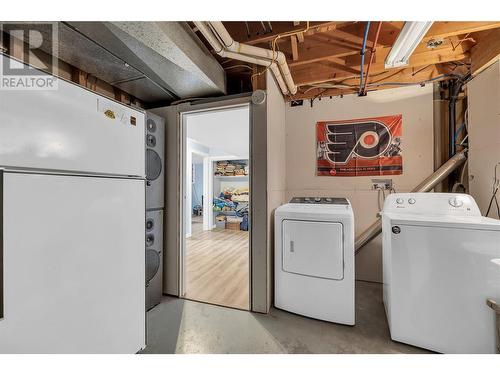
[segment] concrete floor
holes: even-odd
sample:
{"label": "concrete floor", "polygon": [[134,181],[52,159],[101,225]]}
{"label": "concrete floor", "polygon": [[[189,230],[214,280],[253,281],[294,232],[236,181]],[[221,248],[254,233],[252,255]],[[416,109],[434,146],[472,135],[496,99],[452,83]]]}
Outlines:
{"label": "concrete floor", "polygon": [[148,346],[142,353],[301,353],[429,353],[422,349],[391,341],[382,301],[382,284],[356,281],[356,326],[352,327],[329,323],[303,317],[273,308],[267,315],[232,309],[165,296],[163,302],[148,313]]}

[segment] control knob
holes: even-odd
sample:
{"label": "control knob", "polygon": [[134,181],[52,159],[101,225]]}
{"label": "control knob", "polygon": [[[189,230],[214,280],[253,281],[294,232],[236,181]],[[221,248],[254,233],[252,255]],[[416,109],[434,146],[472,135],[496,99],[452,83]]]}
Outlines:
{"label": "control knob", "polygon": [[463,205],[463,201],[459,198],[457,197],[453,197],[449,199],[449,203],[452,207],[456,207],[457,208],[462,206]]}

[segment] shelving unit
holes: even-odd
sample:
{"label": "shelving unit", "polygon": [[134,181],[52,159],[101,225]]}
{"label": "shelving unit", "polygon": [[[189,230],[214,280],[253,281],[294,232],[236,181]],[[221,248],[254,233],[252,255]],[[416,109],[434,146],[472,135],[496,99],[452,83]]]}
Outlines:
{"label": "shelving unit", "polygon": [[[249,189],[249,175],[236,175],[232,176],[220,175],[216,175],[214,172],[213,181],[213,190],[214,198],[219,196],[219,194],[229,189]],[[236,210],[224,211],[219,211],[213,210],[214,221],[215,223],[215,217],[222,214],[228,216],[236,216]],[[235,164],[248,166],[248,160],[228,160],[228,163],[235,163]],[[237,208],[241,208],[249,205],[249,202],[234,202],[238,203]],[[214,162],[213,170],[216,171],[218,162]]]}

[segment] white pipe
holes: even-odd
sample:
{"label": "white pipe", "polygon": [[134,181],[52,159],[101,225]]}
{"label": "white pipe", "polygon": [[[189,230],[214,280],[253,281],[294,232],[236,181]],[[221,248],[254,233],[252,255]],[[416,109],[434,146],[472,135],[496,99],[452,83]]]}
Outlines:
{"label": "white pipe", "polygon": [[218,55],[222,57],[229,58],[259,65],[269,67],[275,77],[280,88],[284,95],[288,94],[289,90],[276,63],[274,61],[243,54],[232,51],[227,48],[226,42],[230,45],[237,42],[234,41],[226,31],[223,35],[219,35],[221,41],[215,36],[211,28],[206,25],[205,22],[195,21],[194,22],[198,29],[203,35]]}
{"label": "white pipe", "polygon": [[264,58],[276,62],[279,68],[290,93],[294,95],[297,91],[297,86],[295,85],[288,66],[285,55],[279,51],[274,51],[241,43],[234,41],[221,21],[214,21],[209,23],[217,35],[221,38],[222,42],[228,50],[236,53]]}
{"label": "white pipe", "polygon": [[289,91],[276,63],[266,60],[260,59],[250,56],[239,54],[232,52],[228,51],[224,51],[223,53],[225,57],[237,60],[245,61],[246,62],[264,66],[269,67],[275,77],[280,88],[282,92],[286,95]]}
{"label": "white pipe", "polygon": [[215,36],[209,27],[203,22],[198,21],[194,21],[194,23],[198,29],[203,35],[207,40],[214,50],[215,52],[223,57],[221,53],[223,53],[225,49],[220,42]]}

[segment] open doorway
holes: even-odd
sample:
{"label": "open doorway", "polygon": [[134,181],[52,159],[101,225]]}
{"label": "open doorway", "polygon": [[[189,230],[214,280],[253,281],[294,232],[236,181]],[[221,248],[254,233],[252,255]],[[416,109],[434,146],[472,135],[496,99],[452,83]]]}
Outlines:
{"label": "open doorway", "polygon": [[181,295],[185,298],[230,307],[248,310],[250,306],[250,169],[249,161],[250,125],[250,113],[248,105],[189,113],[182,115],[184,152],[183,157],[184,192],[181,262]]}

